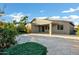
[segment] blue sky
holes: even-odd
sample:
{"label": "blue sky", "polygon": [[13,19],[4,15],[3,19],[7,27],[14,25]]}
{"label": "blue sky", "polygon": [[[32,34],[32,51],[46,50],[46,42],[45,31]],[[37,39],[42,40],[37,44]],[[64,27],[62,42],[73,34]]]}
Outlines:
{"label": "blue sky", "polygon": [[[21,17],[19,16],[28,15],[29,16],[29,20],[30,22],[33,18],[37,17],[44,18],[42,17],[47,17],[60,19],[64,20],[62,19],[69,21],[67,20],[74,22],[74,24],[79,24],[79,4],[75,3],[76,4],[70,3],[6,3],[8,4],[2,3],[4,4],[0,4],[0,7],[4,7],[2,6],[6,5],[5,12],[5,16],[2,17],[7,21],[12,21],[13,17],[14,17],[16,18],[14,19]],[[16,15],[18,17],[15,17]]]}

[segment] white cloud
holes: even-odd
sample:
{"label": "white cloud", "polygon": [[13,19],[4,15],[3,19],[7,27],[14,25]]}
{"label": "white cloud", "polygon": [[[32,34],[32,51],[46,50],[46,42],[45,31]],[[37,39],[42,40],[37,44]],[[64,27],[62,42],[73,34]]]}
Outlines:
{"label": "white cloud", "polygon": [[67,16],[53,16],[48,18],[51,20],[60,20],[71,21],[75,24],[79,24],[79,16],[77,15],[71,15]]}
{"label": "white cloud", "polygon": [[34,17],[37,19],[45,19],[49,17],[47,17]]}
{"label": "white cloud", "polygon": [[55,20],[53,19],[58,20],[60,19],[60,16],[52,16],[48,18],[51,20]]}
{"label": "white cloud", "polygon": [[17,13],[14,13],[6,16],[8,16],[12,18],[12,22],[14,20],[16,20],[16,22],[19,22],[22,17],[26,15],[27,16],[31,16],[31,14],[24,14],[21,12]]}
{"label": "white cloud", "polygon": [[63,16],[62,19],[68,19],[68,17],[67,16]]}
{"label": "white cloud", "polygon": [[20,19],[25,15],[20,12],[18,13],[14,13],[7,16],[13,17],[12,18],[12,20],[16,20],[17,23],[18,21],[19,23]]}
{"label": "white cloud", "polygon": [[79,16],[75,15],[70,15],[69,18],[74,19],[79,19]]}
{"label": "white cloud", "polygon": [[60,19],[60,16],[51,16],[53,17],[48,17],[51,19]]}
{"label": "white cloud", "polygon": [[40,14],[41,13],[45,12],[45,10],[40,10]]}
{"label": "white cloud", "polygon": [[52,20],[52,19],[63,20],[72,20],[70,21],[75,20],[77,19],[78,21],[79,17],[78,15],[70,15],[68,16],[57,16],[45,17],[36,17],[34,18],[40,19],[44,19],[48,18]]}
{"label": "white cloud", "polygon": [[60,16],[52,16],[50,17],[34,17],[37,19],[46,19],[47,18],[52,20],[53,19],[60,19]]}
{"label": "white cloud", "polygon": [[71,13],[79,11],[79,7],[75,8],[71,8],[68,10],[62,11],[62,13]]}
{"label": "white cloud", "polygon": [[79,16],[77,15],[71,15],[67,16],[63,16],[60,18],[65,19],[75,19],[73,20],[78,19],[79,19]]}

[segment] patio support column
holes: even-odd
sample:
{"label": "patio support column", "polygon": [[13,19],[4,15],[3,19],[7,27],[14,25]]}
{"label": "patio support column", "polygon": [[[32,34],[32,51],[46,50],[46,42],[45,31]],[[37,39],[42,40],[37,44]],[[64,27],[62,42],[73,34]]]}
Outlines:
{"label": "patio support column", "polygon": [[52,35],[52,23],[50,23],[49,26],[49,34]]}

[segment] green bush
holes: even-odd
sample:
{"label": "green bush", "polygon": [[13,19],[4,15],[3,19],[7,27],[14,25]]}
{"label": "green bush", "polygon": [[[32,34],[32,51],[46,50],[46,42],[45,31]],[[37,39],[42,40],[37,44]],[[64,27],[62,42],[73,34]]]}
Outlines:
{"label": "green bush", "polygon": [[15,29],[12,24],[6,24],[4,28],[2,29],[0,29],[0,49],[8,48],[16,43],[15,38],[16,34],[17,36],[17,31]]}
{"label": "green bush", "polygon": [[21,44],[20,44],[10,48],[6,49],[5,52],[7,52],[8,55],[46,55],[47,52],[47,48],[40,44],[33,42],[29,42]]}
{"label": "green bush", "polygon": [[79,25],[77,26],[78,28],[76,30],[76,35],[78,35],[79,37]]}
{"label": "green bush", "polygon": [[16,28],[18,33],[21,34],[27,33],[27,30],[24,24],[19,24]]}
{"label": "green bush", "polygon": [[16,34],[14,30],[7,29],[3,29],[2,33],[0,35],[1,36],[0,41],[0,48],[4,48],[5,46],[5,48],[11,46],[13,44],[15,44],[15,36]]}
{"label": "green bush", "polygon": [[79,29],[76,33],[79,37]]}

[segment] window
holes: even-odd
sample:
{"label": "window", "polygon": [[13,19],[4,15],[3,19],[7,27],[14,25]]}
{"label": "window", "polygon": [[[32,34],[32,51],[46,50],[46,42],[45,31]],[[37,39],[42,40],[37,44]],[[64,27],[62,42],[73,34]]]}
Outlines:
{"label": "window", "polygon": [[45,26],[45,29],[48,30],[49,29],[48,26]]}
{"label": "window", "polygon": [[63,30],[63,25],[57,25],[57,30]]}
{"label": "window", "polygon": [[45,26],[46,31],[47,30],[47,26]]}

